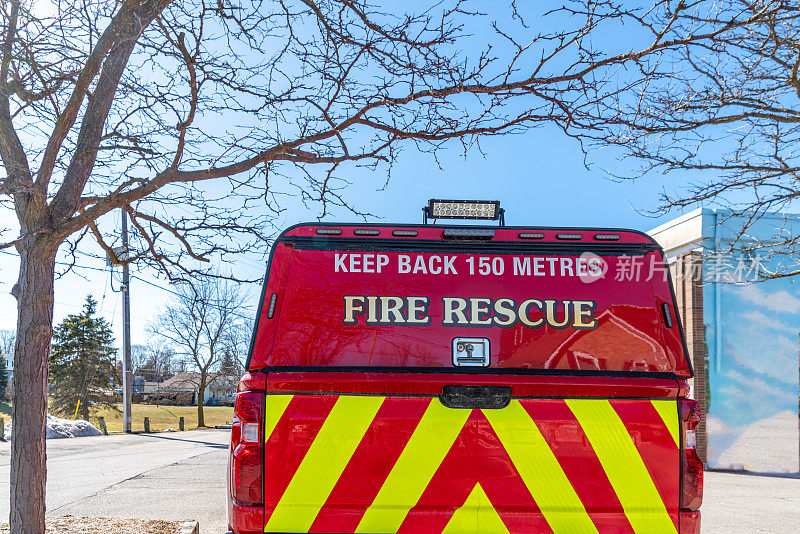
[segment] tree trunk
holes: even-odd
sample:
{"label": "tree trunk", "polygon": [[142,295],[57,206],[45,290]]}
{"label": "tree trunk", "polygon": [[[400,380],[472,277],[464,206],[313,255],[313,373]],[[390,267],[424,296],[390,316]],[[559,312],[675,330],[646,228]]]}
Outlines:
{"label": "tree trunk", "polygon": [[86,396],[81,400],[81,404],[79,412],[81,420],[89,421],[90,414],[89,407],[90,409],[90,404]]}
{"label": "tree trunk", "polygon": [[205,427],[204,416],[204,395],[206,387],[206,383],[205,377],[201,377],[201,379],[198,390],[198,398],[197,402],[198,410],[198,427]]}
{"label": "tree trunk", "polygon": [[93,373],[90,368],[91,364],[90,358],[86,357],[86,365],[87,369],[83,387],[80,397],[80,404],[78,413],[80,414],[82,420],[89,421],[89,410],[90,406],[89,399],[89,390],[93,376]]}
{"label": "tree trunk", "polygon": [[10,529],[12,534],[39,534],[44,532],[46,469],[45,422],[47,407],[47,383],[48,361],[51,341],[54,297],[54,275],[55,257],[58,246],[49,236],[40,236],[18,247],[20,255],[19,280],[12,291],[18,302],[18,316],[13,379],[13,416],[14,424],[11,447],[10,483],[11,492]]}

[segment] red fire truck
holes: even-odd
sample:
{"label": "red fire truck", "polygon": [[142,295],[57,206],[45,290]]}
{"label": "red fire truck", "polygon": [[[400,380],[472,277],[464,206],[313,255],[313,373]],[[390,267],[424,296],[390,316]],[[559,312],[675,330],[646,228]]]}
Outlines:
{"label": "red fire truck", "polygon": [[431,201],[424,211],[435,225],[301,224],[282,232],[272,251],[245,376],[240,382],[230,448],[228,519],[230,532],[335,533],[699,533],[703,467],[695,449],[695,428],[700,419],[699,406],[688,397],[687,379],[692,375],[667,267],[660,247],[645,234],[632,230],[448,224],[450,218],[503,219],[498,202]]}

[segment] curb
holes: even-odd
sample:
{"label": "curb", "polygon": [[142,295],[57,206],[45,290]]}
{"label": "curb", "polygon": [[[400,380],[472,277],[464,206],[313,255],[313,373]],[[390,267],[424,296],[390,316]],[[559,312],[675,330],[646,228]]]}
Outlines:
{"label": "curb", "polygon": [[182,523],[180,527],[179,534],[199,534],[199,523],[195,521],[188,521]]}

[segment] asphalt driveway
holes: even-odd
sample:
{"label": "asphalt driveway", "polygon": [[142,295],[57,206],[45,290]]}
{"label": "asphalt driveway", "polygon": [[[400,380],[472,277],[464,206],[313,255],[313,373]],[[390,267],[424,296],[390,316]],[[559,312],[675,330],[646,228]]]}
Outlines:
{"label": "asphalt driveway", "polygon": [[[170,433],[119,435],[51,440],[47,442],[48,462],[47,515],[75,515],[199,521],[203,533],[224,533],[227,527],[225,515],[225,484],[229,430],[205,430]],[[9,488],[9,443],[0,443],[0,487]],[[7,521],[10,500],[4,495],[0,500],[0,517]]]}

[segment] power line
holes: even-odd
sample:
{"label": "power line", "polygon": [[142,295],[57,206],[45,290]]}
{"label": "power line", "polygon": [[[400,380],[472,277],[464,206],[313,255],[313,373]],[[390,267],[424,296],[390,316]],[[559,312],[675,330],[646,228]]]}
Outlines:
{"label": "power line", "polygon": [[182,297],[183,295],[170,289],[160,286],[154,283],[140,277],[136,275],[131,275],[131,277],[139,281],[166,292],[179,297]]}
{"label": "power line", "polygon": [[[131,274],[130,277],[153,287],[171,294],[178,297],[184,297],[180,293],[147,280],[136,275]],[[104,272],[113,272],[106,268],[100,268],[72,263],[56,261],[55,264],[66,266]],[[248,321],[253,321],[253,316],[247,316],[233,312],[232,315],[239,317]],[[4,250],[0,250],[1,253],[18,257],[20,256],[18,254]]]}
{"label": "power line", "polygon": [[[101,268],[73,263],[59,261],[55,261],[55,264],[64,266],[71,267],[86,269],[103,272],[107,272],[109,270],[106,268]],[[18,253],[14,253],[6,250],[0,250],[0,253],[17,257],[19,257]],[[150,283],[132,274],[131,277],[136,278],[146,283]],[[97,256],[92,255],[84,253],[86,255],[93,258],[97,258]],[[265,265],[258,264],[260,268],[265,268]],[[167,289],[160,286],[155,286],[168,291]]]}
{"label": "power line", "polygon": [[[92,270],[97,271],[106,272],[106,268],[100,268],[89,266],[81,265],[73,263],[63,262],[59,261],[55,261],[55,264],[64,266],[75,267],[79,268]],[[1,253],[17,257],[19,257],[19,255],[15,253],[4,250],[0,250],[0,254]]]}

